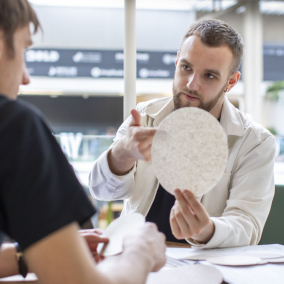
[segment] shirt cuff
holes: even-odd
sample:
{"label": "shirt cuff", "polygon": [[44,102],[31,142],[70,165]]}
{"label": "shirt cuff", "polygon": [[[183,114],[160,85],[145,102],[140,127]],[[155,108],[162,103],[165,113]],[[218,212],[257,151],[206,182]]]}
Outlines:
{"label": "shirt cuff", "polygon": [[210,218],[214,223],[215,229],[214,234],[210,240],[205,244],[204,243],[200,243],[192,239],[186,239],[186,240],[192,247],[206,249],[212,248],[216,248],[220,246],[222,244],[228,233],[229,228],[228,227],[226,223],[221,220],[217,217],[212,217]]}
{"label": "shirt cuff", "polygon": [[110,169],[109,166],[107,156],[108,158],[108,154],[111,149],[109,149],[99,158],[101,159],[100,163],[102,172],[105,177],[109,177],[107,178],[107,182],[110,186],[114,187],[118,187],[116,186],[126,183],[130,180],[134,178],[133,177],[135,171],[136,165],[136,161],[133,167],[127,174],[120,176],[113,174]]}

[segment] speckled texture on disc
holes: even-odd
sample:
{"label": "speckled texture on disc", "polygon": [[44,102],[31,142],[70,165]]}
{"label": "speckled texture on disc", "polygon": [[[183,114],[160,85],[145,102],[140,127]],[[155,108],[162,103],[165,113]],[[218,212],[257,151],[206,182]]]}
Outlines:
{"label": "speckled texture on disc", "polygon": [[152,156],[152,162],[155,174],[161,184],[172,195],[175,188],[192,190],[195,196],[200,196],[211,190],[220,180],[224,172],[226,166],[228,155],[228,150],[227,137],[222,127],[216,118],[206,111],[193,107],[186,107],[177,110],[168,115],[160,124],[154,136],[151,152]]}

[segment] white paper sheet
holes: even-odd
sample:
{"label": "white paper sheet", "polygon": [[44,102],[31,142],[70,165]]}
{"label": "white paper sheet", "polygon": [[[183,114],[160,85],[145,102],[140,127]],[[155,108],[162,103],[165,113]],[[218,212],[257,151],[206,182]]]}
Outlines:
{"label": "white paper sheet", "polygon": [[[103,235],[109,238],[109,242],[106,247],[103,253],[104,256],[110,256],[118,254],[123,251],[123,239],[128,235],[139,228],[144,225],[145,221],[145,217],[139,213],[132,213],[114,220],[106,229]],[[97,249],[98,253],[102,253],[101,252],[105,244],[101,243],[100,242]]]}
{"label": "white paper sheet", "polygon": [[[166,254],[171,257],[178,259],[201,260],[205,260],[211,257],[227,256],[240,255],[245,255],[258,257],[262,259],[270,259],[284,257],[284,246],[276,244],[271,245],[266,245],[248,246],[232,248],[210,249],[204,249],[182,248],[167,248]],[[284,284],[284,278],[283,281]]]}
{"label": "white paper sheet", "polygon": [[222,279],[223,279],[222,275],[219,270],[214,267],[206,265],[202,265],[198,265],[190,266],[186,266],[164,270],[159,271],[155,273],[152,273],[148,276],[146,284],[218,284],[222,283]]}
{"label": "white paper sheet", "polygon": [[284,284],[284,264],[265,264],[261,265],[242,267],[232,267],[226,266],[212,265],[215,267],[222,273],[224,281],[231,284]]}

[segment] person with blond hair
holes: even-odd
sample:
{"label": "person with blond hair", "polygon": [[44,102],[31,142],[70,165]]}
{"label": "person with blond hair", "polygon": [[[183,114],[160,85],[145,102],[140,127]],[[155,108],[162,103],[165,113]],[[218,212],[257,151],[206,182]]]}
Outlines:
{"label": "person with blond hair", "polygon": [[[35,33],[40,26],[37,16],[27,0],[0,0],[0,7],[0,186],[0,277],[18,274],[26,275],[28,271],[35,272],[41,284],[67,283],[71,284],[104,283],[145,283],[148,273],[159,270],[165,263],[165,236],[157,231],[156,225],[148,223],[124,239],[123,245],[124,249],[119,262],[107,273],[103,273],[98,270],[92,257],[99,241],[106,243],[107,239],[99,235],[95,235],[84,231],[81,237],[78,232],[79,226],[94,214],[95,210],[85,194],[72,169],[41,115],[37,110],[28,105],[16,100],[20,84],[29,84],[29,79],[24,60],[25,50],[32,45],[30,26],[32,22]],[[7,236],[15,240],[17,244],[2,243]]]}

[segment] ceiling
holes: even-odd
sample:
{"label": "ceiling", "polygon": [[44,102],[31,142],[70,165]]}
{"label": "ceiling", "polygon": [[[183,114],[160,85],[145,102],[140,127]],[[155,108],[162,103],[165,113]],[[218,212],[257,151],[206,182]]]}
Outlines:
{"label": "ceiling", "polygon": [[[191,11],[193,10],[199,12],[201,11],[206,12],[217,12],[223,10],[225,10],[238,3],[238,0],[136,0],[136,5],[137,9],[171,10]],[[82,7],[105,8],[124,8],[124,0],[103,0],[105,1],[97,0],[28,0],[34,5],[54,6],[69,7]],[[284,14],[284,1],[260,1],[260,9],[262,13],[267,14],[276,14],[280,15]],[[236,11],[237,13],[241,13],[245,12],[245,7],[241,5]],[[249,1],[256,1],[254,0],[246,0]]]}

